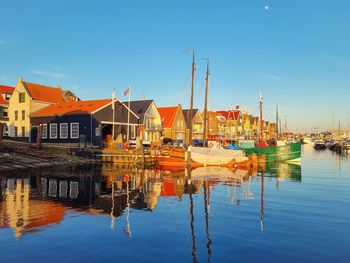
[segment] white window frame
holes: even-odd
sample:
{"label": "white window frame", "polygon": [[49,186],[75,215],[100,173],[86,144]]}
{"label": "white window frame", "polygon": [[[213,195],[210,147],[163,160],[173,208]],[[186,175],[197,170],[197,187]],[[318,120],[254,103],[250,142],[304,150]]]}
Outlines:
{"label": "white window frame", "polygon": [[47,139],[48,133],[47,124],[43,124],[42,139]]}
{"label": "white window frame", "polygon": [[[77,122],[73,123],[70,123],[70,138],[74,139],[78,139],[79,137],[79,123]],[[78,135],[73,137],[73,125],[75,125],[76,124],[78,128]]]}
{"label": "white window frame", "polygon": [[[67,139],[69,134],[69,128],[68,123],[60,123],[60,138],[63,139]],[[62,127],[65,126],[66,126],[66,136],[62,136]]]}
{"label": "white window frame", "polygon": [[135,139],[136,137],[136,126],[134,125],[130,127],[130,131],[131,129],[130,133],[131,137],[130,135],[131,139]]}
{"label": "white window frame", "polygon": [[[57,123],[50,123],[50,129],[49,136],[50,134],[50,139],[57,139],[58,131]],[[56,135],[54,136],[52,136],[52,129],[53,131],[52,127],[55,127],[56,129]]]}

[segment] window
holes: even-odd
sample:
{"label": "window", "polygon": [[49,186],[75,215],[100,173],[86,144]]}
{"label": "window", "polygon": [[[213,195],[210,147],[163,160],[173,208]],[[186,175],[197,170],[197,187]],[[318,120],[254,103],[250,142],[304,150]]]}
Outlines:
{"label": "window", "polygon": [[25,126],[23,126],[21,127],[22,137],[25,137]]}
{"label": "window", "polygon": [[131,137],[133,140],[136,136],[136,126],[132,126],[130,127],[131,131]]}
{"label": "window", "polygon": [[71,138],[79,138],[79,123],[71,123],[70,139]]}
{"label": "window", "polygon": [[61,123],[60,126],[60,138],[68,138],[68,124],[66,123]]}
{"label": "window", "polygon": [[50,138],[56,139],[57,137],[57,125],[55,122],[54,124],[50,124]]}
{"label": "window", "polygon": [[8,117],[8,109],[7,108],[3,108],[3,117],[6,118]]}
{"label": "window", "polygon": [[17,137],[18,137],[18,128],[16,125],[14,128],[14,136]]}
{"label": "window", "polygon": [[25,110],[22,110],[22,120],[25,120]]}
{"label": "window", "polygon": [[7,93],[5,95],[5,100],[7,100],[7,101],[11,98],[11,94]]}
{"label": "window", "polygon": [[18,119],[18,111],[13,112],[15,113],[15,121],[19,120]]}
{"label": "window", "polygon": [[25,101],[25,92],[21,92],[20,94],[19,92],[19,103],[24,103]]}
{"label": "window", "polygon": [[43,139],[47,139],[47,124],[43,124],[42,137]]}

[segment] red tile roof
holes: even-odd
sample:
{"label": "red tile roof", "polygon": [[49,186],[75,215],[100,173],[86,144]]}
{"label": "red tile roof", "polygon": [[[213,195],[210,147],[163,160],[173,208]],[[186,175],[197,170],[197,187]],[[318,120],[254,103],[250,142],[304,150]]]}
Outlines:
{"label": "red tile roof", "polygon": [[55,103],[65,102],[65,101],[61,88],[57,88],[26,82],[24,82],[24,83],[30,94],[33,100],[44,102]]}
{"label": "red tile roof", "polygon": [[231,120],[238,120],[240,112],[240,110],[231,110],[229,111],[216,111],[219,113],[223,115],[226,119]]}
{"label": "red tile roof", "polygon": [[3,98],[1,94],[0,95],[0,105],[8,105],[8,101],[7,101]]}
{"label": "red tile roof", "polygon": [[177,112],[178,108],[177,106],[173,107],[164,107],[158,108],[158,110],[162,119],[163,127],[166,128],[171,128]]}
{"label": "red tile roof", "polygon": [[13,87],[2,85],[0,85],[0,93],[8,93],[12,94],[15,88]]}
{"label": "red tile roof", "polygon": [[7,100],[6,101],[2,95],[3,94],[12,94],[15,88],[13,87],[2,85],[0,85],[0,105],[8,105],[9,103]]}
{"label": "red tile roof", "polygon": [[109,99],[105,99],[103,100],[93,100],[73,102],[66,102],[53,105],[47,107],[31,114],[31,117],[39,117],[52,116],[75,115],[83,115],[90,114],[99,109],[105,106],[113,100]]}

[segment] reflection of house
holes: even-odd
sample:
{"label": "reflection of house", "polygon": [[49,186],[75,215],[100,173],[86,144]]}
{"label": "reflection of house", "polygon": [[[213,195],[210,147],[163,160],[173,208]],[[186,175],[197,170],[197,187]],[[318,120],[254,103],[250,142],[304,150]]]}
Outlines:
{"label": "reflection of house", "polygon": [[[193,109],[193,113],[192,114],[193,118],[192,119],[193,133],[192,140],[198,140],[202,141],[203,139],[203,130],[204,132],[203,123],[203,119],[202,115],[198,109]],[[190,118],[190,110],[188,109],[182,111],[185,118],[187,127],[187,132],[186,136],[187,140],[186,143],[189,143],[189,128],[191,123]]]}
{"label": "reflection of house", "polygon": [[174,107],[166,107],[158,108],[158,110],[160,114],[162,119],[163,129],[163,137],[167,139],[171,139],[178,142],[185,142],[186,140],[186,130],[187,128],[184,116],[182,110],[180,103],[178,106]]}
{"label": "reflection of house", "polygon": [[126,138],[128,126],[130,130],[130,138],[136,138],[139,121],[139,117],[131,111],[129,123],[128,122],[128,110],[127,106],[119,101],[114,102],[115,108],[113,112],[111,99],[104,100],[98,100],[71,102],[65,102],[50,106],[36,112],[31,115],[32,135],[32,140],[35,141],[37,136],[38,125],[43,123],[43,128],[42,141],[50,143],[77,143],[82,142],[97,146],[101,144],[107,137],[112,135],[112,127],[114,126],[115,134],[115,139],[120,132]]}
{"label": "reflection of house", "polygon": [[175,178],[169,177],[164,177],[162,181],[162,192],[161,190],[160,196],[177,196],[180,201],[182,200],[182,197],[184,193],[185,177],[179,177]]}
{"label": "reflection of house", "polygon": [[0,122],[5,124],[5,128],[4,132],[6,135],[7,131],[7,127],[9,119],[8,116],[8,109],[9,101],[11,97],[14,90],[14,88],[12,87],[1,85],[0,86]]}
{"label": "reflection of house", "polygon": [[21,79],[19,79],[15,89],[12,96],[9,101],[9,133],[10,137],[23,137],[28,138],[30,134],[30,116],[32,113],[49,106],[66,101],[63,95],[61,88],[57,88],[45,86],[37,84],[26,82]]}
{"label": "reflection of house", "polygon": [[[130,101],[130,109],[139,117],[140,121],[140,127],[139,125],[140,132],[140,136],[144,144],[160,144],[161,139],[162,125],[161,118],[158,110],[153,100],[142,100],[138,101]],[[123,102],[127,105],[128,105],[128,102]]]}
{"label": "reflection of house", "polygon": [[0,183],[2,187],[6,185],[6,188],[2,189],[2,193],[4,196],[4,201],[0,202],[0,228],[5,228],[9,227],[15,230],[15,236],[18,238],[27,233],[31,233],[39,231],[44,226],[60,223],[64,217],[65,210],[64,206],[50,202],[52,201],[36,200],[30,199],[30,189],[29,178],[0,178]]}

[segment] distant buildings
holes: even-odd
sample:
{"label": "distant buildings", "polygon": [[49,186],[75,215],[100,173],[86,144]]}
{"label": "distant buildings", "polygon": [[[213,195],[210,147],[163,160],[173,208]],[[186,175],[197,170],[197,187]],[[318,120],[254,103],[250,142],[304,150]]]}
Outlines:
{"label": "distant buildings", "polygon": [[[15,88],[0,85],[0,122],[5,123],[7,128],[4,133],[13,139],[33,142],[37,140],[39,130],[43,142],[48,143],[74,145],[80,144],[103,147],[110,147],[117,138],[123,142],[128,141],[135,144],[138,138],[146,145],[160,145],[168,142],[188,145],[191,139],[195,144],[201,144],[203,139],[204,125],[204,116],[199,109],[193,109],[192,120],[189,109],[182,109],[181,105],[169,107],[157,107],[153,100],[122,101],[109,99],[83,101],[69,90],[64,90],[60,87],[53,87],[32,83],[19,79]],[[214,111],[207,111],[207,135],[209,140],[258,139],[260,132],[260,118],[241,111],[238,105],[235,109]],[[266,140],[276,136],[276,124],[264,120],[263,125],[263,133]],[[193,129],[192,139],[190,138],[189,129],[192,122]]]}

